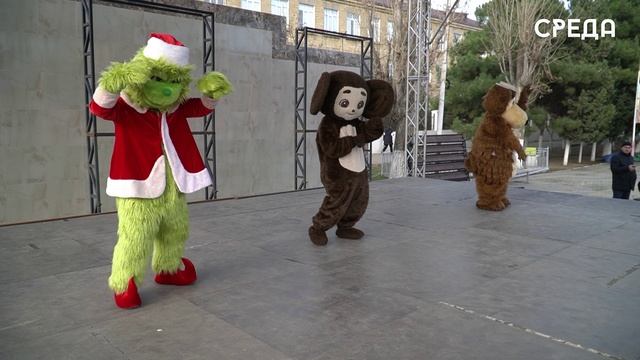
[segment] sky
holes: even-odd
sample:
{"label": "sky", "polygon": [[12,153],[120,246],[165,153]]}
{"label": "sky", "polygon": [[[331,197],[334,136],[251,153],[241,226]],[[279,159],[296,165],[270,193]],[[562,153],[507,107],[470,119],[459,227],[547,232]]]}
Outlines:
{"label": "sky", "polygon": [[[475,9],[490,0],[460,0],[458,4],[457,11],[460,12],[464,12],[468,13],[468,17],[475,20]],[[447,4],[447,0],[431,0],[432,7],[436,9],[444,9]],[[455,0],[449,0],[450,4],[453,4]]]}
{"label": "sky", "polygon": [[[485,3],[489,2],[489,0],[460,0],[458,4],[457,11],[460,12],[464,12],[468,13],[468,17],[475,20],[475,9]],[[440,9],[445,9],[447,4],[447,0],[431,0],[433,8]],[[563,0],[566,7],[568,4],[568,0]],[[449,0],[450,4],[453,4],[455,0]]]}

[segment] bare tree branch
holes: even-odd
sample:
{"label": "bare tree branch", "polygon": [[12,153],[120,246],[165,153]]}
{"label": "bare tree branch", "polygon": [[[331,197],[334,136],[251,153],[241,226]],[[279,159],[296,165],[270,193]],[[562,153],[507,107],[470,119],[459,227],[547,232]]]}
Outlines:
{"label": "bare tree branch", "polygon": [[494,0],[488,4],[488,24],[491,36],[487,47],[493,50],[506,81],[517,86],[532,85],[532,92],[529,98],[531,102],[547,89],[546,85],[541,83],[543,77],[551,75],[549,65],[558,59],[557,51],[564,41],[565,36],[543,38],[536,36],[534,29],[537,19],[552,19],[561,17],[561,8],[556,0]]}

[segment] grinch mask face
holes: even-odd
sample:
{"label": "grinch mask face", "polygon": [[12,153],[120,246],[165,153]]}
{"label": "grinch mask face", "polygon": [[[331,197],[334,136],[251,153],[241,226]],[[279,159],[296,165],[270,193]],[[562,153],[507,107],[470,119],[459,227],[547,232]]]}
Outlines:
{"label": "grinch mask face", "polygon": [[165,112],[183,101],[189,91],[191,65],[182,66],[172,64],[162,59],[154,60],[144,56],[141,50],[129,63],[129,69],[135,70],[143,74],[147,80],[142,83],[126,87],[124,91],[135,104],[141,107]]}
{"label": "grinch mask face", "polygon": [[145,102],[152,108],[162,109],[171,106],[177,102],[182,94],[183,86],[179,83],[173,83],[165,81],[161,81],[159,78],[155,76],[142,86],[142,96]]}

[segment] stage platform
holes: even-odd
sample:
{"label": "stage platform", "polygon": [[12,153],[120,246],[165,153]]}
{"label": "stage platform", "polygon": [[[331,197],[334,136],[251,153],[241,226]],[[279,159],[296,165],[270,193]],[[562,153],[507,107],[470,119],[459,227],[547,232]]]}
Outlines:
{"label": "stage platform", "polygon": [[150,271],[140,291],[144,307],[128,311],[116,309],[106,283],[116,231],[116,214],[12,226],[0,227],[0,249],[3,259],[0,266],[0,359],[232,359],[284,359],[485,360],[615,359],[636,360],[640,358],[640,203],[510,188],[511,208],[499,213],[476,210],[473,184],[407,178],[372,182],[370,207],[359,225],[368,235],[359,241],[337,239],[330,230],[328,247],[314,247],[307,238],[307,228],[323,197],[323,189],[190,205],[192,232],[185,255],[195,262],[200,280],[193,286],[180,288],[155,285]]}

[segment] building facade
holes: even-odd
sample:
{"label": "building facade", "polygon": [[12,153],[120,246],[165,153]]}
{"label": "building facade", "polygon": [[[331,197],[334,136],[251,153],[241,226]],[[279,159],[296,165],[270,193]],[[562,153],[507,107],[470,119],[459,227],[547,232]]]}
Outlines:
{"label": "building facade", "polygon": [[[372,37],[374,41],[377,56],[383,70],[392,78],[393,66],[388,58],[389,44],[396,34],[394,30],[393,11],[390,0],[203,0],[212,3],[282,16],[286,19],[289,41],[293,42],[295,35],[295,29],[304,26],[342,33]],[[466,13],[454,13],[451,18],[448,37],[450,46],[461,40],[466,32],[480,30],[480,24],[476,21],[468,18]],[[309,45],[313,47],[357,53],[360,49],[357,43],[329,37],[317,35],[309,38]],[[437,30],[444,18],[444,11],[432,10],[432,27],[433,31]],[[444,47],[442,41],[435,49],[440,50]]]}

